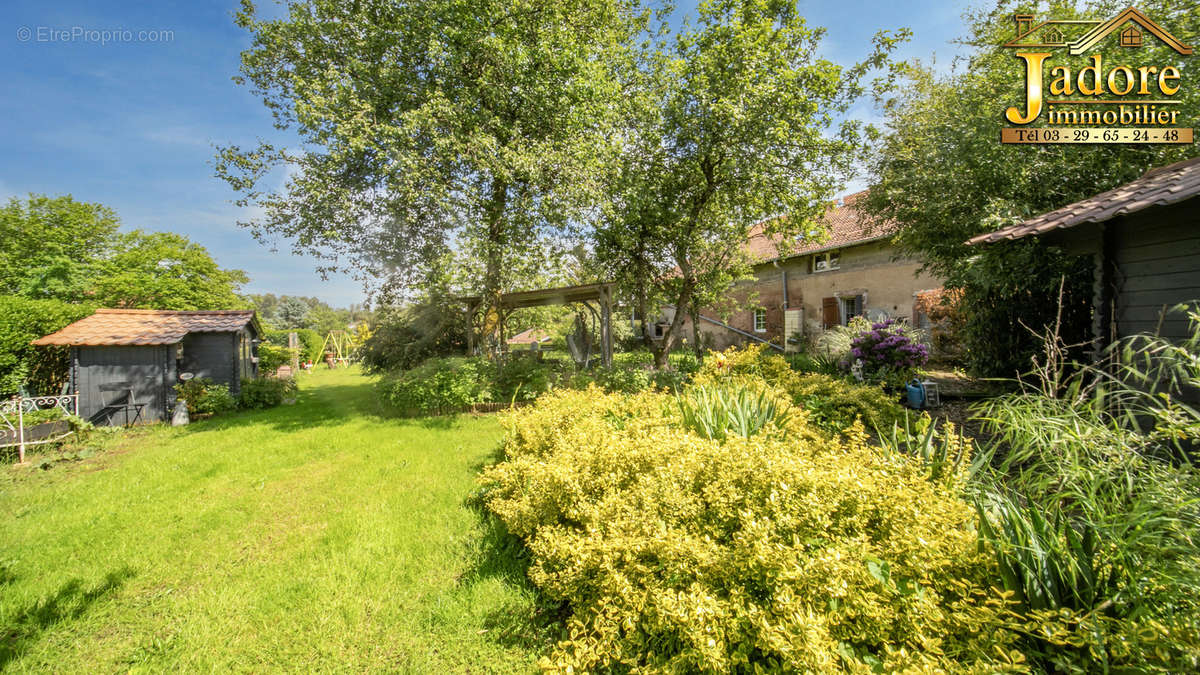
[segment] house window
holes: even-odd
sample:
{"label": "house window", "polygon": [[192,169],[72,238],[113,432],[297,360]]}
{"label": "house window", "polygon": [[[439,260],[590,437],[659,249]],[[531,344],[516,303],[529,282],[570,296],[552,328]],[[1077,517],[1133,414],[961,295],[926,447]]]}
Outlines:
{"label": "house window", "polygon": [[814,255],[812,259],[812,272],[821,272],[839,269],[840,265],[840,252],[835,250]]}
{"label": "house window", "polygon": [[848,325],[850,320],[863,314],[863,295],[855,295],[853,296],[844,296],[840,299],[842,304],[841,321],[842,325]]}
{"label": "house window", "polygon": [[759,308],[754,310],[753,317],[755,332],[766,332],[767,328],[765,309]]}

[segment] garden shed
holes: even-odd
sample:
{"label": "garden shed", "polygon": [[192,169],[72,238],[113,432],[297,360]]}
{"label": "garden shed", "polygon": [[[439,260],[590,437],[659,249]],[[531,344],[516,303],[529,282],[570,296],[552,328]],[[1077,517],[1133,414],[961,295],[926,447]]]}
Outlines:
{"label": "garden shed", "polygon": [[69,387],[79,395],[79,416],[100,424],[118,424],[168,420],[175,403],[174,385],[187,377],[209,378],[216,383],[228,385],[233,394],[239,393],[241,379],[257,376],[257,346],[263,333],[254,311],[247,310],[207,311],[183,311],[99,309],[95,313],[56,332],[33,341],[34,345],[54,345],[70,347]]}
{"label": "garden shed", "polygon": [[1139,179],[1007,228],[974,237],[967,242],[972,245],[1039,236],[1078,254],[1091,256],[1094,267],[1093,308],[1093,335],[1097,348],[1136,333],[1156,333],[1168,339],[1183,340],[1189,336],[1187,317],[1166,311],[1174,305],[1200,299],[1200,157],[1148,171]]}

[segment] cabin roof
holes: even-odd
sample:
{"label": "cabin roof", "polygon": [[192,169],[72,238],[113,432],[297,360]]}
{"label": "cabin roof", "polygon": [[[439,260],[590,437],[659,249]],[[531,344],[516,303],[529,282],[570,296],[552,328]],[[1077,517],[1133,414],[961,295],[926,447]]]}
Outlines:
{"label": "cabin roof", "polygon": [[1139,179],[1008,227],[973,237],[965,243],[972,245],[1018,239],[1032,235],[1040,235],[1054,230],[1071,228],[1086,223],[1100,223],[1121,215],[1131,214],[1153,206],[1169,205],[1200,195],[1200,157],[1190,159],[1148,171]]}
{"label": "cabin roof", "polygon": [[119,309],[99,309],[94,313],[57,331],[31,342],[36,345],[95,346],[138,345],[161,345],[178,343],[186,334],[194,332],[230,332],[242,330],[247,324],[252,324],[258,334],[262,332],[253,310],[181,311]]}

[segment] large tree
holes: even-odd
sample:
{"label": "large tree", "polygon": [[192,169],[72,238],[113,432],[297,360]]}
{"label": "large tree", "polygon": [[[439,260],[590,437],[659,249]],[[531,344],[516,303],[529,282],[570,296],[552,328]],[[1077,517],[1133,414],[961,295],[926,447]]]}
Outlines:
{"label": "large tree", "polygon": [[[1022,106],[1025,82],[1021,62],[1000,45],[1014,37],[1013,13],[1035,11],[1029,3],[1004,0],[967,14],[967,31],[962,41],[970,50],[961,67],[944,74],[914,63],[905,85],[880,96],[888,126],[871,166],[873,179],[866,205],[875,216],[900,223],[898,242],[906,252],[922,257],[933,271],[946,277],[950,286],[964,288],[969,362],[975,371],[1008,376],[1029,366],[1028,358],[1037,343],[1033,333],[1056,319],[1059,284],[1065,279],[1068,340],[1083,339],[1088,319],[1090,284],[1086,261],[1072,259],[1037,239],[980,247],[966,247],[967,239],[1097,193],[1136,178],[1148,169],[1198,154],[1196,145],[1003,145],[998,141],[1006,106]],[[1200,12],[1172,0],[1148,0],[1138,6],[1156,21],[1181,36],[1200,34]],[[1054,2],[1035,8],[1040,18],[1107,19],[1125,7],[1125,1],[1091,0],[1084,2]],[[1174,64],[1186,72],[1186,59],[1149,36],[1137,53],[1138,63]],[[1200,117],[1200,88],[1184,86],[1178,95],[1181,120]],[[1129,51],[1113,44],[1101,44],[1105,63],[1126,63]]]}
{"label": "large tree", "polygon": [[873,53],[862,63],[845,68],[817,55],[823,29],[809,26],[792,0],[709,0],[699,5],[697,22],[654,42],[628,92],[626,143],[612,205],[597,232],[597,252],[631,295],[640,317],[651,315],[661,303],[676,308],[660,342],[645,340],[655,351],[658,366],[665,365],[668,352],[680,341],[684,317],[718,298],[750,269],[743,246],[755,221],[785,214],[768,222],[768,235],[784,239],[821,237],[814,223],[840,188],[863,144],[863,126],[853,121],[835,122],[862,93],[862,81],[872,67],[887,66],[887,54],[900,37],[877,34]]}
{"label": "large tree", "polygon": [[[243,78],[263,98],[279,126],[296,130],[305,145],[294,153],[266,144],[248,150],[232,146],[220,150],[216,171],[242,193],[241,204],[261,204],[266,216],[250,224],[258,234],[288,236],[298,250],[326,257],[329,267],[349,265],[372,276],[393,275],[410,282],[420,280],[428,261],[441,259],[451,247],[473,250],[481,264],[471,281],[492,305],[512,279],[513,260],[555,234],[584,205],[594,204],[598,180],[615,145],[610,127],[612,104],[622,96],[615,73],[643,20],[634,0],[389,0],[294,0],[281,20],[261,20],[248,0],[236,20],[252,34],[253,44],[242,57]],[[286,167],[290,173],[282,190],[270,189],[273,170]]]}
{"label": "large tree", "polygon": [[119,221],[111,209],[98,204],[76,202],[70,197],[31,196],[24,201],[13,199],[0,213],[0,294],[111,307],[171,309],[226,309],[246,306],[236,292],[247,280],[243,271],[222,269],[205,248],[180,234],[136,231],[119,233]]}
{"label": "large tree", "polygon": [[13,197],[0,210],[0,294],[16,295],[40,283],[50,284],[59,292],[79,291],[82,273],[81,267],[92,261],[107,257],[115,240],[120,223],[115,213],[104,205],[76,201],[69,195],[55,197],[31,195],[24,200]]}

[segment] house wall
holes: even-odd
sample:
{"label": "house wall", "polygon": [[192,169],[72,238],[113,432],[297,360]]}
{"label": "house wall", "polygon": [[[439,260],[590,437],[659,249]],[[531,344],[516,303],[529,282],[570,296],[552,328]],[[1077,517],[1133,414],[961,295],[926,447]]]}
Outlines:
{"label": "house wall", "polygon": [[100,423],[124,424],[124,415],[120,413],[101,419],[97,417],[106,404],[127,400],[116,392],[100,390],[100,386],[126,382],[132,387],[135,402],[145,404],[141,420],[147,422],[166,420],[168,405],[168,390],[173,384],[168,362],[171,357],[167,346],[156,345],[152,346],[88,346],[72,348],[72,387],[79,395],[79,416]]}
{"label": "house wall", "polygon": [[[825,298],[864,296],[863,308],[868,317],[912,318],[914,293],[942,287],[942,279],[919,271],[920,263],[910,260],[896,260],[896,249],[885,240],[840,249],[840,269],[810,273],[811,256],[807,255],[755,267],[755,280],[739,283],[730,294],[730,303],[705,309],[701,314],[761,339],[783,344],[784,336],[785,309],[803,310],[803,333],[807,338],[823,330],[822,303]],[[700,329],[705,343],[717,349],[754,340],[735,331],[702,319]],[[754,306],[765,309],[766,331],[754,331]],[[691,338],[690,321],[685,321],[685,337]],[[839,311],[839,319],[844,322],[845,316]]]}

